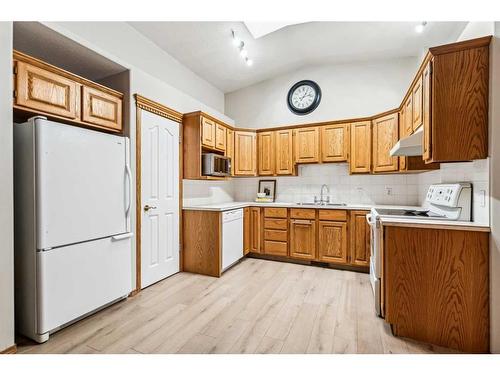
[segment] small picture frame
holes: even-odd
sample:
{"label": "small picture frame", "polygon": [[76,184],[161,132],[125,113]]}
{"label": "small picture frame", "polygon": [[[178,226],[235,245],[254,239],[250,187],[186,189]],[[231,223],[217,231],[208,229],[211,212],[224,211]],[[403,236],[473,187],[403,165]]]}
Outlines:
{"label": "small picture frame", "polygon": [[273,202],[275,201],[276,191],[276,180],[259,180],[258,191],[258,193],[263,193],[265,194],[265,198],[271,198]]}

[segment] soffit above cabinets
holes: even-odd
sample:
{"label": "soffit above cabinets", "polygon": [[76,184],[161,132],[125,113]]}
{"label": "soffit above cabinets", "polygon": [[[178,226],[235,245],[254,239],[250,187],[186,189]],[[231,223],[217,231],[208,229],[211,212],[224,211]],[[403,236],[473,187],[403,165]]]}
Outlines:
{"label": "soffit above cabinets", "polygon": [[[131,26],[195,73],[224,92],[230,92],[309,65],[358,62],[409,57],[421,57],[423,51],[429,47],[454,42],[463,30],[467,22],[428,22],[423,33],[415,33],[415,26],[420,22],[310,22],[297,24],[273,23],[266,29],[268,33],[255,39],[244,22],[129,22]],[[239,38],[243,39],[249,58],[253,59],[253,66],[247,66],[232,43],[231,30],[235,31]]]}

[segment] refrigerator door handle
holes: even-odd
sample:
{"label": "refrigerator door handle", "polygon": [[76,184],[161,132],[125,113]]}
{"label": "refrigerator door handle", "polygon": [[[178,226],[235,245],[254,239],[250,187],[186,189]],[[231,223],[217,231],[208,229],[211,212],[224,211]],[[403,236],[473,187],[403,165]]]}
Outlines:
{"label": "refrigerator door handle", "polygon": [[118,241],[126,239],[133,237],[133,233],[131,232],[127,232],[129,233],[125,233],[113,236],[110,238],[114,241]]}
{"label": "refrigerator door handle", "polygon": [[128,201],[126,211],[126,217],[128,218],[130,215],[131,202],[132,184],[132,180],[130,167],[127,163],[125,166],[128,184]]}

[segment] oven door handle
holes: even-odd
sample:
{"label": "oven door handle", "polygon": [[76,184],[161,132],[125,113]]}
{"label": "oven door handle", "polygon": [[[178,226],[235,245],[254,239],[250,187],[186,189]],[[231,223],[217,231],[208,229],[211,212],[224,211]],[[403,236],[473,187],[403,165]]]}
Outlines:
{"label": "oven door handle", "polygon": [[372,225],[372,220],[371,222],[372,216],[372,215],[373,214],[370,213],[366,214],[366,219],[369,225]]}

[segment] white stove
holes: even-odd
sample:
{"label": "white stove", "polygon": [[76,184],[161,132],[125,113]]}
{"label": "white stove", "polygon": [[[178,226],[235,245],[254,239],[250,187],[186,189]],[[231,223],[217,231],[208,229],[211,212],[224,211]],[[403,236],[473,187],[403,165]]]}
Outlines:
{"label": "white stove", "polygon": [[423,219],[428,220],[450,220],[471,221],[472,217],[472,185],[469,183],[451,183],[449,184],[436,184],[430,186],[426,195],[426,199],[422,207],[415,209],[404,209],[396,208],[392,209],[380,208],[373,208],[367,216],[367,220],[371,228],[371,240],[370,275],[370,279],[375,296],[375,305],[377,315],[381,316],[380,303],[381,252],[380,245],[381,232],[380,217]]}

